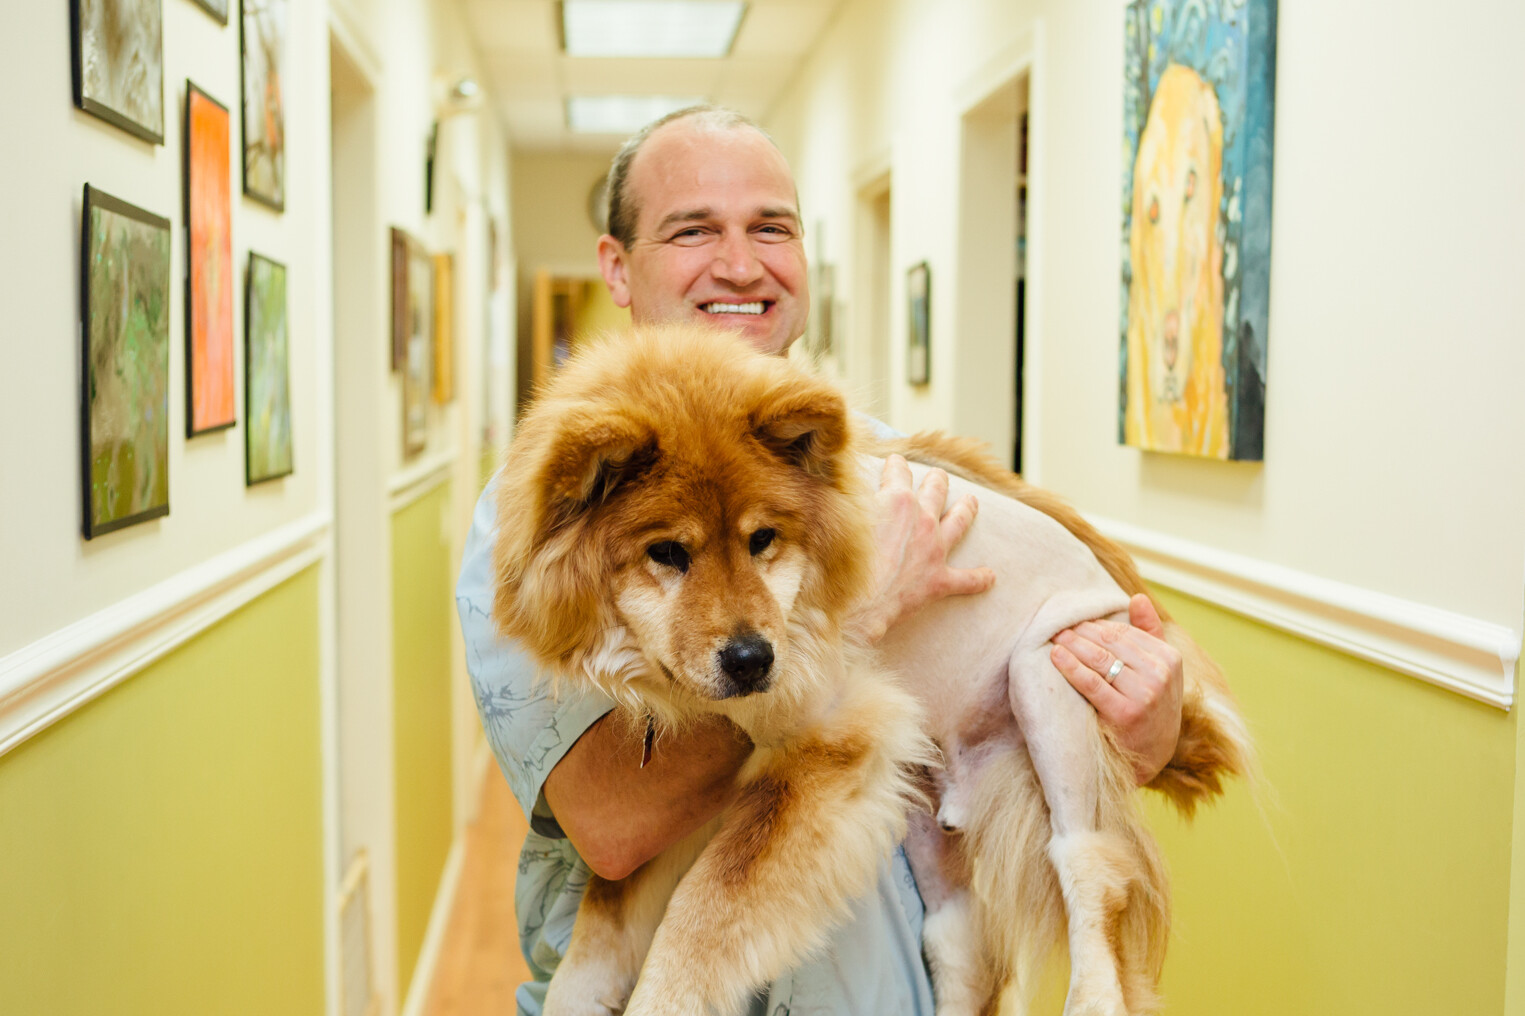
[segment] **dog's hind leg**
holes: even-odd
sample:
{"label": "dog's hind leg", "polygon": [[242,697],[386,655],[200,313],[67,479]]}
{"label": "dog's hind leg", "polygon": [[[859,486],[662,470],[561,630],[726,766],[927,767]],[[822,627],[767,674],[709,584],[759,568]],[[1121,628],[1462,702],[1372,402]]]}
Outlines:
{"label": "dog's hind leg", "polygon": [[1009,694],[1049,809],[1052,834],[1048,853],[1057,874],[1067,915],[1071,976],[1065,1016],[1128,1016],[1119,961],[1111,939],[1119,915],[1127,905],[1137,866],[1130,856],[1128,839],[1114,835],[1107,814],[1118,804],[1118,766],[1111,765],[1094,710],[1063,678],[1049,660],[1047,644],[1018,648],[1011,661]]}
{"label": "dog's hind leg", "polygon": [[979,1016],[989,1011],[997,993],[997,980],[991,968],[988,946],[979,933],[977,905],[970,891],[970,874],[962,836],[942,830],[933,815],[918,808],[909,813],[905,850],[925,908],[922,941],[933,984],[937,1016]]}
{"label": "dog's hind leg", "polygon": [[551,980],[543,1007],[544,1016],[603,1016],[623,1012],[673,889],[706,844],[718,823],[712,821],[620,881],[610,881],[591,874],[574,925],[571,941]]}

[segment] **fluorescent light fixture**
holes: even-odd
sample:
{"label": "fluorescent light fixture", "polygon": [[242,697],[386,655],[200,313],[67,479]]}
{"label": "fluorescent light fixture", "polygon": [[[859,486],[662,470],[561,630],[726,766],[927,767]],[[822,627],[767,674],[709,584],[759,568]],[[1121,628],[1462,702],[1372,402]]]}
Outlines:
{"label": "fluorescent light fixture", "polygon": [[722,58],[729,54],[747,5],[739,0],[561,0],[562,47],[569,56],[584,57]]}
{"label": "fluorescent light fixture", "polygon": [[660,117],[682,108],[704,102],[700,97],[638,96],[617,96],[570,97],[567,101],[567,113],[568,125],[573,132],[630,135]]}

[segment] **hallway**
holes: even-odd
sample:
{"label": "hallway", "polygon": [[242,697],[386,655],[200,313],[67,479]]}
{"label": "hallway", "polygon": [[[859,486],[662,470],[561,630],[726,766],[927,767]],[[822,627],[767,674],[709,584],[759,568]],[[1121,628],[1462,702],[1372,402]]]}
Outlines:
{"label": "hallway", "polygon": [[760,123],[787,164],[801,236],[794,361],[842,386],[853,406],[901,431],[946,430],[984,443],[1129,551],[1160,600],[1221,666],[1256,738],[1271,794],[1263,809],[1241,785],[1187,823],[1148,793],[1144,810],[1171,868],[1173,922],[1162,988],[1169,1016],[1525,1016],[1525,731],[1518,710],[1525,618],[1525,347],[1513,296],[1525,275],[1524,4],[1265,0],[754,0],[681,9],[719,17],[706,32],[680,33],[620,0],[69,0],[9,4],[0,43],[7,151],[0,173],[7,394],[0,411],[0,1016],[507,1016],[524,971],[512,905],[524,808],[575,736],[541,723],[521,758],[496,766],[484,732],[525,704],[472,685],[499,645],[463,639],[456,590],[481,495],[511,444],[520,408],[579,341],[631,321],[601,273],[610,161],[641,123],[693,100],[727,104]]}

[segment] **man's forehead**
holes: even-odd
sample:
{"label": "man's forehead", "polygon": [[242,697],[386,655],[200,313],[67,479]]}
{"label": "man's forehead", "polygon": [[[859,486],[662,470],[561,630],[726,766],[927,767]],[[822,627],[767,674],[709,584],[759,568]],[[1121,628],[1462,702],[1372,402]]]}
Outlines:
{"label": "man's forehead", "polygon": [[[665,220],[679,214],[690,219],[719,214],[718,200],[727,197],[730,183],[744,179],[750,194],[736,193],[754,204],[746,212],[771,217],[798,217],[795,182],[786,161],[769,139],[755,128],[745,125],[720,128],[679,120],[654,132],[637,154],[630,170],[629,189],[642,207],[655,200],[666,207],[643,207]],[[758,184],[775,192],[757,201],[755,190]]]}

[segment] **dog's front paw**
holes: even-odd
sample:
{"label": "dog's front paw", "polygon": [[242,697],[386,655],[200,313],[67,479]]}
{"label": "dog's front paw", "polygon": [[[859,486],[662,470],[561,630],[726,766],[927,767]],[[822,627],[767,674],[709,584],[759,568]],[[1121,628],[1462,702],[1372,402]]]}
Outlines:
{"label": "dog's front paw", "polygon": [[587,965],[569,968],[564,962],[551,980],[543,1006],[543,1016],[615,1016],[626,1011],[626,1002],[630,994],[629,978],[607,968]]}
{"label": "dog's front paw", "polygon": [[705,1002],[690,991],[681,990],[674,985],[671,989],[662,987],[643,978],[634,991],[624,1012],[624,1016],[708,1016],[712,1011]]}

